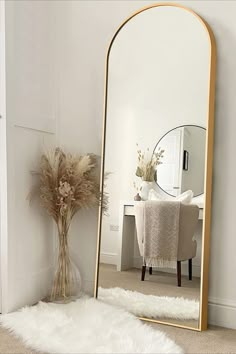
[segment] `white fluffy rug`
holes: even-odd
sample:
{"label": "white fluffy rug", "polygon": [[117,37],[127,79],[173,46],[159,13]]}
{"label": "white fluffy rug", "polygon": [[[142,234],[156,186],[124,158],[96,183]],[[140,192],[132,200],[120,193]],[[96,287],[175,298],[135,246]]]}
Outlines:
{"label": "white fluffy rug", "polygon": [[163,333],[143,323],[132,315],[120,309],[91,298],[83,298],[69,304],[63,304],[41,303],[32,307],[26,307],[17,312],[1,316],[0,319],[2,326],[10,330],[24,341],[25,344],[33,349],[49,353],[111,353],[183,353],[179,347]]}
{"label": "white fluffy rug", "polygon": [[127,290],[120,288],[103,288],[99,287],[98,292],[98,298],[102,301],[122,308],[126,310],[139,317],[154,318],[169,318],[183,320],[199,320],[199,302],[194,300],[190,300],[180,297],[166,297],[162,296],[146,295],[139,292]]}

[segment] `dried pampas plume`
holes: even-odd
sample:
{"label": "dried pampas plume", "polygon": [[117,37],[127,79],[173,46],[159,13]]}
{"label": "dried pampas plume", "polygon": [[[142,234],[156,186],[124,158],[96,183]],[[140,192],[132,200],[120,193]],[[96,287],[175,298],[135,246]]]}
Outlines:
{"label": "dried pampas plume", "polygon": [[99,184],[97,174],[95,170],[97,166],[97,159],[95,155],[89,154],[84,156],[74,155],[64,152],[61,148],[57,148],[46,152],[41,156],[39,171],[33,171],[34,175],[38,176],[38,181],[33,187],[29,196],[30,201],[36,197],[40,197],[41,204],[47,211],[50,216],[52,216],[56,223],[61,217],[71,219],[82,208],[90,208],[99,205],[100,201]]}

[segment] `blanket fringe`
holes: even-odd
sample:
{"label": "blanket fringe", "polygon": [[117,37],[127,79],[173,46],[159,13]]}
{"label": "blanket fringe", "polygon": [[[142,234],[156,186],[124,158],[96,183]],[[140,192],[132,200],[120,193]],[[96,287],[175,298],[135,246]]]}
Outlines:
{"label": "blanket fringe", "polygon": [[167,268],[176,268],[176,262],[178,261],[174,260],[158,259],[154,257],[145,257],[145,262],[146,266],[152,267]]}

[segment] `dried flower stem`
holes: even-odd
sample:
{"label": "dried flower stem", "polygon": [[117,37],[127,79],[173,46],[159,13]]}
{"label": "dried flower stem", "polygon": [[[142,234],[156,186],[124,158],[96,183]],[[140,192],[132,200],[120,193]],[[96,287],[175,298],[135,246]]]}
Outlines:
{"label": "dried flower stem", "polygon": [[51,300],[60,299],[65,299],[71,296],[72,289],[73,285],[76,281],[71,262],[69,253],[68,240],[68,234],[70,223],[65,222],[64,218],[60,218],[58,225],[58,232],[59,248],[57,264],[57,270],[55,275],[53,287],[51,295]]}
{"label": "dried flower stem", "polygon": [[[142,178],[143,181],[147,181],[151,182],[154,181],[155,175],[156,170],[158,165],[162,164],[161,159],[163,158],[164,150],[160,148],[158,150],[155,154],[155,151],[150,157],[150,153],[149,148],[145,151],[146,152],[142,151],[138,148],[137,153],[138,155],[138,162],[136,172],[136,176]],[[139,146],[136,143],[137,147]]]}

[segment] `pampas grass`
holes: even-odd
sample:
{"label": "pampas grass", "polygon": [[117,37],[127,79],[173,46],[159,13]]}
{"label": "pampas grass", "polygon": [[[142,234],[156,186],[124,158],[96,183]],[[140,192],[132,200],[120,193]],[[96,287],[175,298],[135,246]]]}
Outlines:
{"label": "pampas grass", "polygon": [[100,203],[99,182],[95,171],[97,163],[96,155],[90,154],[82,156],[65,153],[60,147],[46,152],[41,157],[39,171],[33,173],[38,176],[38,182],[33,188],[30,194],[30,200],[39,196],[41,204],[56,223],[58,231],[59,248],[58,259],[58,265],[51,294],[51,300],[63,299],[65,300],[71,297],[74,293],[74,285],[76,281],[73,271],[69,253],[68,242],[68,234],[72,220],[76,213],[82,208],[90,208],[96,206]]}
{"label": "pampas grass", "polygon": [[[143,151],[140,149],[138,144],[136,144],[137,148],[138,148],[137,152],[138,156],[138,162],[136,170],[136,176],[142,178],[143,181],[153,182],[155,178],[155,176],[156,170],[158,165],[162,164],[161,158],[162,159],[164,155],[164,150],[159,147],[157,153],[153,152],[150,156],[150,151],[148,147],[146,151]],[[133,186],[136,188],[136,185]]]}

